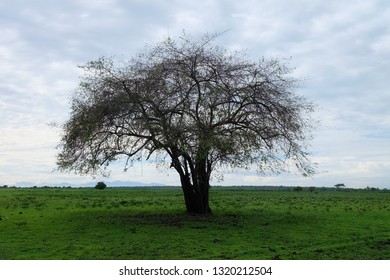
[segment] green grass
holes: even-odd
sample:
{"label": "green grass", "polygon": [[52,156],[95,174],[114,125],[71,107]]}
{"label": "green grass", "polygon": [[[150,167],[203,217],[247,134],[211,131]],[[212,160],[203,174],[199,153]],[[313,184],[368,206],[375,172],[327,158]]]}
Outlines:
{"label": "green grass", "polygon": [[211,190],[211,204],[214,214],[206,217],[186,215],[181,190],[174,188],[160,188],[106,189],[102,191],[94,189],[68,189],[50,188],[24,189],[0,188],[0,259],[301,259],[390,259],[390,192],[378,191],[306,191],[296,192],[286,189],[272,191],[256,188],[216,188]]}

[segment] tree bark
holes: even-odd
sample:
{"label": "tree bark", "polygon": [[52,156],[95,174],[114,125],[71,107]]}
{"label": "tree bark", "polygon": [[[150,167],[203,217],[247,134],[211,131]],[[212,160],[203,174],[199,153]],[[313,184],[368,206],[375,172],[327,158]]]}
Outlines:
{"label": "tree bark", "polygon": [[172,158],[171,168],[172,166],[179,174],[184,197],[187,213],[192,214],[211,214],[212,212],[209,203],[210,176],[211,172],[211,164],[207,159],[207,151],[198,152],[193,159],[188,154],[184,153],[176,147],[171,147],[168,151]]}
{"label": "tree bark", "polygon": [[197,179],[193,185],[188,177],[182,176],[181,179],[182,188],[184,196],[187,213],[192,214],[213,214],[209,205],[209,184],[208,180],[200,182]]}

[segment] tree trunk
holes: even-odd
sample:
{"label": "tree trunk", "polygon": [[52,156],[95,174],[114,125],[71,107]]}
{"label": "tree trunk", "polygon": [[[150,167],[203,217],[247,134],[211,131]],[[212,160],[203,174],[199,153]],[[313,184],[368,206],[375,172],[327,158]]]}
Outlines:
{"label": "tree trunk", "polygon": [[[209,185],[211,170],[211,165],[207,159],[207,152],[199,153],[196,157],[195,163],[188,155],[181,152],[176,148],[172,148],[170,152],[172,158],[172,162],[171,166],[175,168],[178,173],[179,173],[187,212],[191,214],[211,214],[211,209],[209,206],[209,193],[210,183]],[[183,156],[182,161],[179,160],[179,156]]]}
{"label": "tree trunk", "polygon": [[182,189],[183,191],[187,213],[192,214],[211,214],[212,212],[209,206],[209,181],[199,184],[198,179],[193,185],[190,181],[188,177],[184,177],[186,178],[181,178]]}

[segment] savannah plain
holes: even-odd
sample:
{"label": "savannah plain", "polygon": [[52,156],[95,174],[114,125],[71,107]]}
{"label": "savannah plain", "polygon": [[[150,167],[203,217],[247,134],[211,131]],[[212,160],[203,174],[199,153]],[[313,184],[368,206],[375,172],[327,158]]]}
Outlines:
{"label": "savannah plain", "polygon": [[115,260],[192,259],[209,260],[220,259],[287,260],[390,259],[390,191],[373,189],[361,190],[346,189],[285,187],[213,187],[210,192],[212,215],[187,215],[181,189],[173,187],[154,187],[150,188],[108,188],[101,190],[90,188],[0,188],[0,260],[69,260]]}

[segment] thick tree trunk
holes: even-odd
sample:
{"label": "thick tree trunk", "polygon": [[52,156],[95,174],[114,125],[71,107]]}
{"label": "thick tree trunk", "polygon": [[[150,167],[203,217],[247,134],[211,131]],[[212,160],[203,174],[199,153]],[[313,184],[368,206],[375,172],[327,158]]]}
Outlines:
{"label": "thick tree trunk", "polygon": [[199,184],[199,182],[195,182],[195,185],[191,183],[188,177],[186,178],[181,178],[181,181],[187,213],[192,214],[210,214],[212,213],[211,209],[209,205],[209,184],[208,179],[205,184]]}
{"label": "thick tree trunk", "polygon": [[[169,152],[172,158],[172,162],[171,166],[175,168],[178,173],[179,173],[187,212],[191,214],[211,214],[211,209],[209,205],[209,193],[210,183],[209,185],[211,170],[211,165],[207,159],[207,152],[199,153],[196,157],[195,161],[187,154],[182,153],[178,148],[172,148]],[[182,161],[178,160],[180,156],[182,156]]]}

